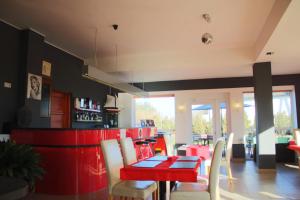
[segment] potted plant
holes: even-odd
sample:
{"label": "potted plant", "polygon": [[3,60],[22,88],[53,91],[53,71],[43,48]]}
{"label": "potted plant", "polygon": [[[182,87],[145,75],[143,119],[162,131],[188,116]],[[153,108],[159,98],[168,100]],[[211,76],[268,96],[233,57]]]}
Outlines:
{"label": "potted plant", "polygon": [[25,180],[28,184],[31,192],[34,188],[35,182],[37,178],[41,179],[45,171],[39,166],[40,161],[40,157],[38,153],[34,152],[30,145],[18,144],[12,141],[0,141],[0,176],[19,178]]}

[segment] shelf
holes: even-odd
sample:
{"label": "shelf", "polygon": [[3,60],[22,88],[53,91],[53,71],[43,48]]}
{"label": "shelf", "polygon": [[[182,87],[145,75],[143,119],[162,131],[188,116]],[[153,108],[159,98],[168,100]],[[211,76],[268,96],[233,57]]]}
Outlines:
{"label": "shelf", "polygon": [[106,112],[112,112],[117,113],[121,111],[118,109],[105,109]]}
{"label": "shelf", "polygon": [[75,110],[84,111],[95,112],[100,113],[103,111],[99,110],[89,109],[79,108],[75,108]]}
{"label": "shelf", "polygon": [[75,122],[102,122],[102,120],[75,120]]}

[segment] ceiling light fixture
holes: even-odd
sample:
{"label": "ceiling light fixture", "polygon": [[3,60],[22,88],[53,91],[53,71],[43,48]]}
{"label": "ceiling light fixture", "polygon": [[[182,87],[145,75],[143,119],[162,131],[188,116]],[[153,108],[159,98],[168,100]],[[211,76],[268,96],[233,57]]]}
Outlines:
{"label": "ceiling light fixture", "polygon": [[270,51],[265,53],[267,54],[266,55],[270,56],[274,54],[274,52]]}
{"label": "ceiling light fixture", "polygon": [[[202,42],[203,43],[207,45],[212,43],[213,39],[213,36],[209,33],[204,33],[201,38]],[[202,18],[208,23],[212,22],[211,21],[211,18],[209,14],[208,13],[204,13],[203,15],[202,13]]]}
{"label": "ceiling light fixture", "polygon": [[[98,67],[97,50],[97,40],[98,30],[96,27],[95,34],[95,44],[94,49],[95,47],[94,61],[95,67],[90,65],[84,65],[82,69],[82,76],[86,78],[105,85],[115,88],[123,92],[131,94],[136,96],[143,97],[147,97],[149,96],[148,92],[144,91],[144,90],[127,83],[126,81],[119,78],[114,75],[107,73],[97,68]],[[118,65],[118,50],[117,45],[115,45],[116,55],[116,68]],[[118,24],[111,25],[115,31],[118,29]]]}
{"label": "ceiling light fixture", "polygon": [[206,13],[202,15],[202,18],[208,23],[212,22],[211,21],[211,18],[209,14],[207,13]]}
{"label": "ceiling light fixture", "polygon": [[207,44],[205,45],[211,44],[213,40],[213,36],[209,33],[205,33],[203,34],[201,40],[202,38],[202,43]]}

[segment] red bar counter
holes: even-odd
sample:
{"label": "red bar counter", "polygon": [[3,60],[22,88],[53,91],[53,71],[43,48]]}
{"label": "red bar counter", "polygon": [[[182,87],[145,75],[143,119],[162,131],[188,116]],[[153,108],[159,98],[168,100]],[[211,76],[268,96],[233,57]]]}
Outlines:
{"label": "red bar counter", "polygon": [[[88,130],[78,129],[17,129],[12,131],[11,139],[16,141],[19,144],[29,144],[33,146],[34,150],[41,155],[41,164],[46,172],[42,181],[37,181],[36,188],[36,192],[55,195],[77,195],[97,191],[106,187],[107,187],[107,180],[104,160],[100,146],[100,141],[110,139],[120,139],[120,129],[92,129]],[[143,138],[148,138],[152,129],[144,128],[148,130],[141,130],[140,136]],[[130,128],[135,132],[139,132],[134,130],[139,128]]]}

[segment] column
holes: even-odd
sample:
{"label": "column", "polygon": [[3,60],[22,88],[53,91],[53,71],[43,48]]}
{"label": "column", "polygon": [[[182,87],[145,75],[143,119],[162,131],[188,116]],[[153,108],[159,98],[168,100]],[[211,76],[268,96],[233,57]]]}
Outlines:
{"label": "column", "polygon": [[256,122],[256,128],[257,144],[256,148],[257,164],[258,169],[276,169],[275,154],[275,133],[273,117],[272,89],[271,62],[264,62],[262,63],[255,63],[253,66],[254,95],[255,97]]}
{"label": "column", "polygon": [[175,97],[175,123],[176,133],[175,140],[177,144],[179,143],[192,144],[193,140],[192,139],[192,112],[191,107],[190,96],[184,93],[182,94],[176,94]]}
{"label": "column", "polygon": [[136,126],[135,117],[135,108],[134,99],[132,95],[127,93],[119,93],[118,96],[117,103],[117,107],[122,110],[121,111],[119,114],[119,127],[134,127]]}
{"label": "column", "polygon": [[245,158],[244,137],[245,133],[244,118],[243,95],[243,90],[239,89],[232,89],[231,88],[229,97],[230,101],[229,100],[230,103],[228,111],[230,111],[230,116],[231,120],[227,122],[230,123],[231,127],[230,131],[234,133],[234,137],[232,149],[232,158],[235,159],[244,160]]}

